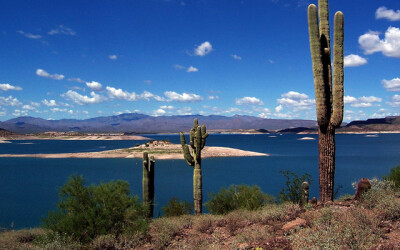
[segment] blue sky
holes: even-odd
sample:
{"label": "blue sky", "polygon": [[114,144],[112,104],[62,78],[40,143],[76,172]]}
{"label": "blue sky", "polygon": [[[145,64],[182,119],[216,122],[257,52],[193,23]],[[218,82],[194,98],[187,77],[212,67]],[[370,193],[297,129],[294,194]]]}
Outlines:
{"label": "blue sky", "polygon": [[[0,69],[0,121],[26,115],[48,119],[75,118],[81,119],[125,113],[136,112],[152,115],[211,114],[231,116],[237,114],[258,116],[268,118],[315,119],[315,106],[307,22],[307,5],[318,1],[294,0],[158,0],[45,1],[9,1],[1,0],[0,17]],[[396,0],[330,0],[330,12],[343,11],[345,18],[345,121],[400,114],[400,1]]]}

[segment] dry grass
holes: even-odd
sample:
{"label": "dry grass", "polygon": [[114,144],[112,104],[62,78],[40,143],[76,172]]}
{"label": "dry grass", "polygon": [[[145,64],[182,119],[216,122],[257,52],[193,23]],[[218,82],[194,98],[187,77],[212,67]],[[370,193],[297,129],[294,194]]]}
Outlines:
{"label": "dry grass", "polygon": [[32,243],[37,237],[42,235],[45,234],[45,231],[41,229],[37,228],[33,229],[27,229],[15,231],[9,231],[1,232],[0,235],[0,249],[27,249],[31,248],[32,244]]}

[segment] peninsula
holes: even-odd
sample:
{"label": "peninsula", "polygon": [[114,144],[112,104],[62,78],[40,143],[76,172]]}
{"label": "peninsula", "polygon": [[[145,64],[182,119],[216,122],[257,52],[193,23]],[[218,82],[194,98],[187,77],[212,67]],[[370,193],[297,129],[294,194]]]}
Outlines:
{"label": "peninsula", "polygon": [[[149,141],[147,143],[133,147],[128,148],[95,152],[69,153],[45,154],[0,154],[0,157],[23,157],[46,158],[143,158],[143,152],[147,152],[152,155],[157,159],[184,159],[181,145],[177,144],[173,144],[167,141]],[[206,146],[202,152],[202,158],[223,157],[268,156],[268,154],[249,151],[225,147],[210,147]]]}

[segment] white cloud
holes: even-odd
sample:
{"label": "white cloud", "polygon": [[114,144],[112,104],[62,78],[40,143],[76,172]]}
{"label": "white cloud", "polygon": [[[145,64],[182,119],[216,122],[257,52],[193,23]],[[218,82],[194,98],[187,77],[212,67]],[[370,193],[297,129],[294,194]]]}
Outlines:
{"label": "white cloud", "polygon": [[375,102],[376,103],[382,102],[382,99],[377,97],[371,96],[368,97],[364,96],[358,98],[350,96],[344,96],[344,103],[346,104],[350,104],[350,106],[360,108],[364,108],[369,107],[376,106]]}
{"label": "white cloud", "polygon": [[21,30],[20,30],[16,32],[28,38],[33,39],[39,39],[43,36],[39,35],[35,35],[31,33],[27,33]]}
{"label": "white cloud", "polygon": [[152,113],[156,116],[160,116],[165,114],[166,112],[166,111],[160,108],[156,110]]}
{"label": "white cloud", "polygon": [[294,112],[295,111],[310,109],[315,104],[315,100],[314,99],[310,99],[306,94],[293,91],[289,91],[289,92],[282,94],[280,99],[277,100],[278,104],[282,105],[282,108],[279,109],[282,109],[284,105],[285,107],[292,108]]}
{"label": "white cloud", "polygon": [[400,107],[400,95],[395,94],[387,104],[388,104],[393,107]]}
{"label": "white cloud", "polygon": [[192,66],[190,66],[187,70],[187,72],[198,72],[198,69]]}
{"label": "white cloud", "polygon": [[15,109],[13,113],[14,116],[18,117],[22,116],[26,116],[28,115],[28,111],[26,110]]}
{"label": "white cloud", "polygon": [[55,29],[50,30],[47,34],[50,35],[62,34],[67,35],[73,36],[77,33],[70,28],[66,27],[62,25],[60,25]]}
{"label": "white cloud", "polygon": [[219,96],[211,95],[207,97],[209,100],[214,100],[219,99]]}
{"label": "white cloud", "polygon": [[231,58],[234,58],[236,60],[242,60],[242,57],[235,54],[230,55],[233,57]]}
{"label": "white cloud", "polygon": [[128,101],[134,101],[143,100],[143,99],[148,101],[151,99],[153,99],[157,101],[164,101],[164,98],[161,97],[153,94],[147,91],[145,91],[141,94],[136,94],[135,92],[131,92],[125,91],[121,89],[115,89],[117,88],[107,86],[106,89],[108,94],[110,98],[120,99]]}
{"label": "white cloud", "polygon": [[43,77],[50,78],[56,80],[60,80],[64,79],[64,75],[60,74],[50,74],[44,70],[42,69],[37,69],[36,72],[37,75]]}
{"label": "white cloud", "polygon": [[265,119],[269,117],[269,114],[267,113],[260,113],[258,116],[258,117],[263,118]]}
{"label": "white cloud", "polygon": [[23,104],[22,109],[31,111],[35,111],[38,110],[34,107],[30,105],[24,105]]}
{"label": "white cloud", "polygon": [[378,19],[386,19],[392,21],[399,21],[400,19],[400,10],[395,11],[391,9],[388,9],[384,6],[377,8],[375,15],[377,20]]}
{"label": "white cloud", "polygon": [[203,100],[203,98],[199,95],[191,93],[184,93],[180,94],[176,92],[172,91],[167,91],[163,93],[168,99],[168,101],[187,102],[198,102]]}
{"label": "white cloud", "polygon": [[13,96],[5,97],[4,97],[0,96],[0,106],[20,106],[23,104],[16,98],[11,97]]}
{"label": "white cloud", "polygon": [[45,106],[50,107],[58,106],[55,100],[50,100],[48,101],[47,99],[43,99],[45,100],[42,100],[42,102]]}
{"label": "white cloud", "polygon": [[91,97],[85,96],[78,93],[74,91],[70,90],[69,90],[64,94],[61,96],[69,100],[70,100],[75,103],[80,105],[84,105],[91,104],[100,103],[106,100],[107,99],[103,96],[99,95],[94,92],[92,92],[90,93]]}
{"label": "white cloud", "polygon": [[275,112],[279,113],[281,110],[282,112],[283,106],[281,105],[279,105],[275,107]]}
{"label": "white cloud", "polygon": [[359,43],[365,54],[371,54],[377,52],[382,52],[385,56],[392,57],[400,58],[400,29],[395,27],[389,27],[385,33],[385,37],[381,40],[379,36],[379,32],[370,31],[367,33],[359,37]]}
{"label": "white cloud", "polygon": [[98,91],[102,90],[102,84],[98,82],[94,81],[90,82],[86,82],[86,86],[90,88],[90,89],[94,91]]}
{"label": "white cloud", "polygon": [[14,86],[7,83],[3,84],[0,84],[0,91],[18,90],[22,90],[22,88],[18,86]]}
{"label": "white cloud", "polygon": [[68,110],[67,109],[53,108],[50,110],[53,112],[67,112]]}
{"label": "white cloud", "polygon": [[195,49],[194,51],[195,55],[201,56],[205,56],[205,55],[210,53],[212,50],[212,45],[207,41],[206,41],[196,48]]}
{"label": "white cloud", "polygon": [[108,58],[112,60],[116,60],[118,57],[118,56],[114,54],[115,55],[109,55]]}
{"label": "white cloud", "polygon": [[79,78],[69,78],[68,81],[73,81],[81,83],[85,82],[81,79]]}
{"label": "white cloud", "polygon": [[367,63],[367,60],[364,58],[358,55],[350,54],[344,58],[344,66],[347,67],[355,67],[363,65]]}
{"label": "white cloud", "polygon": [[242,97],[244,98],[237,99],[235,100],[235,104],[238,105],[263,105],[264,103],[259,99],[255,97]]}
{"label": "white cloud", "polygon": [[162,109],[168,109],[171,110],[176,108],[173,106],[172,106],[168,105],[170,106],[164,105],[159,107]]}
{"label": "white cloud", "polygon": [[82,113],[87,115],[88,113],[89,115],[89,112],[84,110],[83,109]]}
{"label": "white cloud", "polygon": [[400,91],[400,78],[395,78],[391,80],[385,80],[387,79],[382,80],[383,87],[388,91]]}

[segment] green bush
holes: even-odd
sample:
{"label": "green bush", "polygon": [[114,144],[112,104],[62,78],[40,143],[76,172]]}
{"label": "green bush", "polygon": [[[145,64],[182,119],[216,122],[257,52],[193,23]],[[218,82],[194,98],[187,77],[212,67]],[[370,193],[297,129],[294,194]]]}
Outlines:
{"label": "green bush", "polygon": [[169,217],[176,216],[180,216],[186,214],[191,214],[193,210],[193,204],[189,203],[186,201],[179,201],[179,199],[175,197],[173,197],[162,209],[164,216]]}
{"label": "green bush", "polygon": [[295,203],[299,203],[301,199],[302,191],[302,190],[301,186],[303,182],[307,181],[311,187],[311,183],[312,185],[311,175],[307,173],[303,174],[300,178],[296,173],[289,171],[280,171],[280,173],[282,173],[286,179],[286,187],[281,190],[278,196],[278,198],[279,202],[283,202],[290,201]]}
{"label": "green bush", "polygon": [[43,226],[61,235],[66,235],[81,242],[88,242],[96,237],[100,235],[113,234],[117,235],[127,231],[132,231],[145,230],[148,221],[145,218],[146,210],[141,204],[138,197],[130,195],[129,185],[127,182],[119,180],[97,185],[85,186],[85,183],[81,176],[72,176],[64,186],[60,189],[59,198],[60,198],[56,211],[51,211],[46,218],[43,219]]}
{"label": "green bush", "polygon": [[232,185],[228,188],[223,188],[217,193],[210,193],[210,199],[205,205],[210,213],[215,214],[225,214],[231,211],[239,209],[255,210],[261,208],[264,204],[275,203],[275,198],[269,194],[263,193],[259,186],[253,185],[254,186],[243,185]]}
{"label": "green bush", "polygon": [[383,177],[384,180],[387,180],[393,182],[396,187],[399,188],[400,188],[400,166],[398,166],[391,169],[389,175]]}

